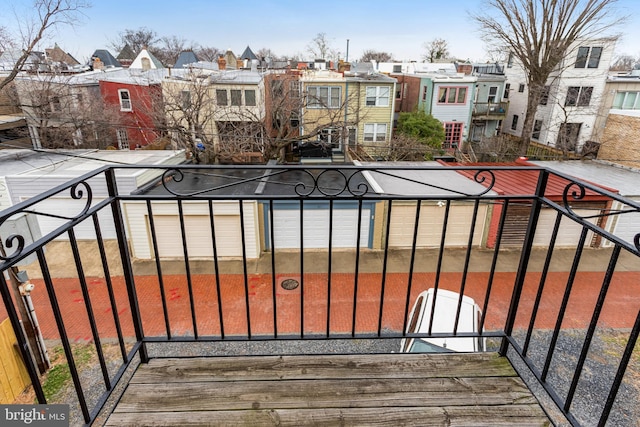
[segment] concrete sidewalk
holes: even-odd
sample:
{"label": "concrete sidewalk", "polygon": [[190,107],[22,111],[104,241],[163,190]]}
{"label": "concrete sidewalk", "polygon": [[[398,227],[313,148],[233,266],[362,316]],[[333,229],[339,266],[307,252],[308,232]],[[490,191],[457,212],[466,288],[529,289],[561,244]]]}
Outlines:
{"label": "concrete sidewalk", "polygon": [[[46,246],[46,254],[48,267],[52,276],[58,278],[77,277],[77,271],[68,241],[55,241]],[[84,273],[87,277],[105,277],[97,243],[82,240],[78,245]],[[584,248],[578,271],[606,271],[612,252],[611,248]],[[385,252],[378,250],[362,249],[359,258],[359,273],[379,273],[383,272]],[[293,250],[276,250],[275,262],[276,273],[289,274],[300,272],[300,254]],[[331,270],[335,273],[351,273],[355,272],[356,258],[355,250],[335,249],[332,254]],[[467,252],[465,248],[447,248],[443,253],[441,272],[460,272],[464,271]],[[393,249],[387,252],[387,273],[407,273],[410,267],[411,253],[409,249]],[[415,255],[413,272],[436,272],[440,249],[417,249]],[[305,273],[326,273],[328,269],[328,250],[307,250],[303,260]],[[468,266],[468,272],[490,272],[495,251],[473,247]],[[570,272],[576,250],[555,248],[550,266],[552,272]],[[507,249],[500,251],[496,265],[496,272],[516,272],[520,261],[520,250]],[[110,276],[122,276],[122,271],[119,251],[116,241],[105,241]],[[264,252],[260,258],[247,260],[247,274],[271,273],[271,252]],[[640,259],[623,250],[615,271],[640,271]],[[528,268],[530,272],[541,272],[548,252],[545,248],[537,248],[532,251]],[[221,274],[244,274],[242,259],[225,259],[218,262]],[[156,263],[152,260],[133,260],[134,275],[157,275]],[[189,266],[192,274],[211,274],[215,272],[213,260],[191,260]],[[185,262],[181,260],[162,260],[161,266],[163,274],[185,274]],[[38,262],[22,268],[27,270],[30,278],[42,278]]]}

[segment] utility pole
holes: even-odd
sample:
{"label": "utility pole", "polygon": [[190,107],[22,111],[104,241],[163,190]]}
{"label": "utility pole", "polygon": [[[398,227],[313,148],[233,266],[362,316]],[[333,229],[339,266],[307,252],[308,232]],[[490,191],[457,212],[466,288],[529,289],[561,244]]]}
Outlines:
{"label": "utility pole", "polygon": [[347,39],[346,51],[346,55],[345,62],[349,63],[349,41],[351,40]]}
{"label": "utility pole", "polygon": [[[48,357],[43,352],[38,342],[36,335],[36,330],[33,323],[27,301],[28,295],[32,288],[27,288],[27,285],[34,286],[29,283],[24,283],[20,281],[18,267],[12,266],[7,271],[10,281],[11,287],[20,316],[23,329],[29,342],[30,354],[38,367],[40,374],[44,374],[49,367]],[[6,258],[6,253],[0,237],[0,255]]]}

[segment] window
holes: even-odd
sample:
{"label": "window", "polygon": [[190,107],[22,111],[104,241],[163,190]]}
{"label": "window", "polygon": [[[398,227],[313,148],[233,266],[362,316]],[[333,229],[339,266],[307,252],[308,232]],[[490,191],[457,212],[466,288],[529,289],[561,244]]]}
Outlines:
{"label": "window", "polygon": [[498,88],[497,86],[493,86],[489,87],[489,90],[487,102],[490,103],[495,103],[496,101],[497,96]]}
{"label": "window", "polygon": [[60,112],[62,108],[61,109],[61,105],[60,98],[57,96],[53,96],[51,99],[50,108],[51,112]]}
{"label": "window", "polygon": [[381,106],[385,107],[389,105],[389,98],[390,88],[385,86],[367,86],[366,89],[366,106]]}
{"label": "window", "polygon": [[282,88],[283,82],[280,80],[272,80],[271,83],[271,92],[273,97],[278,97],[283,95],[283,86]]}
{"label": "window", "polygon": [[550,91],[550,86],[544,86],[544,87],[542,90],[540,99],[539,104],[542,105],[547,105],[548,103]]}
{"label": "window", "polygon": [[233,89],[229,92],[231,92],[231,105],[234,106],[241,106],[242,104],[242,91]]}
{"label": "window", "polygon": [[405,83],[398,83],[396,86],[396,99],[402,99],[403,97],[403,93],[406,93],[406,88],[407,84]]}
{"label": "window", "polygon": [[508,56],[507,64],[507,68],[512,68],[513,66],[514,59],[514,55],[511,51]]}
{"label": "window", "polygon": [[255,90],[246,90],[244,91],[245,101],[245,105],[248,106],[256,106],[256,95]]}
{"label": "window", "polygon": [[519,84],[518,92],[521,93],[523,93],[525,88],[525,84],[521,83],[522,84]]}
{"label": "window", "polygon": [[393,65],[393,71],[391,72],[396,73],[401,73],[402,71],[402,66],[400,65]]}
{"label": "window", "polygon": [[511,83],[506,83],[503,97],[504,99],[508,99],[509,98],[510,84]]}
{"label": "window", "polygon": [[132,111],[132,108],[130,94],[128,90],[124,89],[119,89],[118,92],[121,110],[122,111]]}
{"label": "window", "polygon": [[297,81],[291,81],[290,84],[290,94],[289,92],[290,97],[300,97],[300,82],[296,80]]}
{"label": "window", "polygon": [[216,92],[216,97],[217,105],[221,105],[225,106],[228,105],[227,92],[225,89],[217,89]]}
{"label": "window", "polygon": [[560,127],[556,144],[557,148],[568,151],[575,151],[577,146],[578,139],[582,123],[562,123]]}
{"label": "window", "polygon": [[191,108],[192,104],[191,103],[191,96],[190,91],[186,90],[182,90],[184,91],[181,91],[181,104],[183,109],[185,110]]}
{"label": "window", "polygon": [[325,86],[310,86],[308,89],[308,94],[309,98],[306,105],[310,108],[340,108],[341,92],[341,87]]}
{"label": "window", "polygon": [[598,68],[602,52],[602,47],[579,47],[577,57],[576,59],[575,68]]}
{"label": "window", "polygon": [[334,149],[341,149],[341,142],[340,129],[334,128],[326,128],[322,129],[318,135],[318,140],[324,143],[330,145]]}
{"label": "window", "polygon": [[612,108],[619,109],[625,109],[636,110],[640,109],[640,92],[636,91],[628,91],[624,92],[617,92],[614,98]]}
{"label": "window", "polygon": [[382,142],[386,141],[387,124],[383,123],[375,123],[373,124],[364,124],[364,134],[363,138],[365,142]]}
{"label": "window", "polygon": [[118,148],[122,150],[127,150],[130,148],[129,145],[127,130],[122,128],[117,128],[116,133],[118,144]]}
{"label": "window", "polygon": [[519,117],[518,115],[514,115],[512,119],[511,129],[514,130],[518,129],[517,128]]}
{"label": "window", "polygon": [[464,104],[466,100],[466,95],[467,87],[440,87],[438,97],[438,103],[457,104]]}
{"label": "window", "polygon": [[593,87],[569,87],[568,89],[567,96],[565,102],[565,106],[587,106],[589,105],[593,89]]}
{"label": "window", "polygon": [[539,140],[542,127],[542,120],[535,120],[531,138],[535,140]]}
{"label": "window", "polygon": [[444,124],[445,130],[445,137],[444,148],[456,148],[458,147],[462,137],[463,123],[461,122],[449,122]]}
{"label": "window", "polygon": [[426,101],[428,89],[428,87],[426,86],[423,87],[422,97],[422,101]]}

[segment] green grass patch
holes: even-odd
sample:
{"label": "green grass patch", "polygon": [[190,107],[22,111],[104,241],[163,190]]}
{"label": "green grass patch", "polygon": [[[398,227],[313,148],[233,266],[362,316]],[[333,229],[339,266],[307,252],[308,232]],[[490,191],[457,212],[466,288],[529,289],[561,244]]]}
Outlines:
{"label": "green grass patch", "polygon": [[[46,374],[42,384],[42,387],[47,401],[51,400],[64,388],[72,381],[71,373],[65,355],[63,346],[55,346],[50,352],[50,360],[52,366]],[[72,351],[74,358],[76,369],[79,370],[91,362],[96,352],[93,344],[84,344],[72,346]]]}

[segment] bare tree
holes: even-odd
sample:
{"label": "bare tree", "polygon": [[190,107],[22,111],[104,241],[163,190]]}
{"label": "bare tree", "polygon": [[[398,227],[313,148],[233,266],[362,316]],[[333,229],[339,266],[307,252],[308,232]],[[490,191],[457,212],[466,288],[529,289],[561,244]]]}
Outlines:
{"label": "bare tree", "polygon": [[264,47],[260,49],[255,53],[255,54],[257,58],[261,60],[262,59],[270,58],[273,60],[279,60],[281,57],[274,52],[274,51],[269,48]]}
{"label": "bare tree", "polygon": [[640,63],[640,58],[634,58],[633,56],[625,54],[617,56],[613,61],[613,63],[609,70],[614,71],[629,71],[633,69],[636,64]]}
{"label": "bare tree", "polygon": [[598,36],[618,23],[622,19],[613,17],[613,6],[618,0],[487,0],[483,12],[472,16],[479,26],[487,43],[501,45],[509,50],[521,63],[526,76],[529,89],[527,101],[527,107],[521,140],[518,150],[519,155],[525,155],[530,142],[538,104],[550,77],[560,66],[564,58],[570,54],[569,49],[578,39]]}
{"label": "bare tree", "polygon": [[160,39],[159,46],[154,48],[153,53],[164,65],[171,65],[175,64],[181,52],[188,50],[194,50],[194,46],[188,43],[186,39],[174,35],[172,36],[165,36]]}
{"label": "bare tree", "polygon": [[329,40],[326,33],[322,32],[317,34],[315,38],[307,45],[307,51],[316,59],[328,59],[336,54],[334,49],[333,49]]}
{"label": "bare tree", "polygon": [[142,49],[147,48],[154,52],[155,52],[161,39],[156,32],[145,27],[142,27],[137,29],[126,29],[118,34],[117,39],[111,41],[110,45],[116,52],[120,52],[127,43],[135,54],[139,54]]}
{"label": "bare tree", "polygon": [[368,49],[364,51],[362,56],[360,59],[361,62],[369,62],[373,60],[377,62],[392,62],[392,55],[387,52]]}
{"label": "bare tree", "polygon": [[218,58],[223,52],[219,49],[215,47],[209,46],[202,46],[196,45],[193,50],[199,59],[203,61],[215,62]]}
{"label": "bare tree", "polygon": [[73,84],[73,76],[62,76],[51,73],[27,76],[15,79],[16,95],[10,100],[21,108],[31,129],[31,136],[35,145],[45,148],[106,148],[110,145],[116,145],[112,130],[120,124],[118,113],[103,104],[98,85]]}
{"label": "bare tree", "polygon": [[444,59],[448,58],[449,54],[448,42],[441,38],[436,38],[431,41],[424,44],[426,52],[423,58],[428,61],[432,63],[438,60]]}
{"label": "bare tree", "polygon": [[24,65],[36,46],[50,30],[59,25],[74,25],[78,20],[79,16],[89,5],[83,0],[34,0],[31,9],[32,15],[25,17],[16,17],[20,34],[13,36],[5,28],[0,33],[3,45],[7,47],[20,47],[22,53],[7,77],[0,82],[0,91],[13,80]]}

